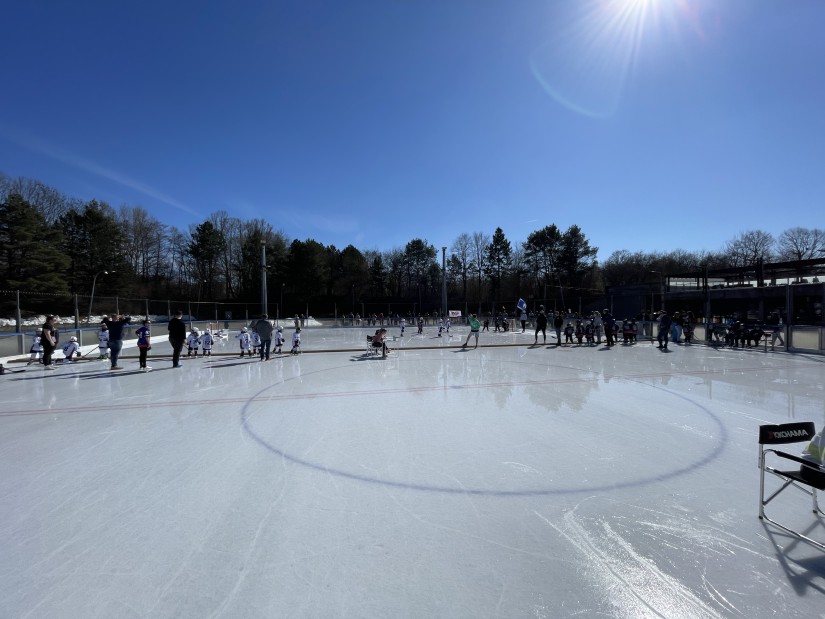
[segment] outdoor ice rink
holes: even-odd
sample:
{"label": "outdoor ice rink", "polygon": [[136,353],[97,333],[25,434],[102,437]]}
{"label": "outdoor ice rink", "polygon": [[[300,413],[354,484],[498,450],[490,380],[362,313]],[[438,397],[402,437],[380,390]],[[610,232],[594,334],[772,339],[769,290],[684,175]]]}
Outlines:
{"label": "outdoor ice rink", "polygon": [[[366,328],[305,328],[302,356],[279,355],[268,363],[238,358],[234,338],[216,346],[211,359],[187,359],[174,371],[168,357],[149,360],[155,371],[138,373],[135,349],[125,349],[124,372],[109,372],[107,361],[87,361],[48,372],[36,367],[0,376],[0,618],[538,617],[811,618],[825,616],[825,554],[758,520],[758,425],[794,421],[825,422],[825,357],[671,344],[666,353],[647,342],[608,348],[532,346],[533,333],[482,333],[479,349],[460,350],[467,327],[439,339],[431,326],[422,338],[411,329],[386,360],[365,353]],[[825,528],[810,511],[810,499],[798,492],[770,509],[824,540]],[[156,325],[152,355],[169,354],[164,325]],[[805,444],[786,446],[796,454]]]}

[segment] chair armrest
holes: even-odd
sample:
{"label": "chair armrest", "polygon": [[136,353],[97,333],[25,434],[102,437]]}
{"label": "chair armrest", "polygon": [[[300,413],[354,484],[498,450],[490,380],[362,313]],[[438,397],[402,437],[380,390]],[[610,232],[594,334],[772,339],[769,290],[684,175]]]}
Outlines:
{"label": "chair armrest", "polygon": [[815,463],[797,456],[780,451],[771,449],[772,450],[765,450],[772,452],[778,456],[787,459],[797,462],[813,470],[825,472],[825,467],[815,464]]}

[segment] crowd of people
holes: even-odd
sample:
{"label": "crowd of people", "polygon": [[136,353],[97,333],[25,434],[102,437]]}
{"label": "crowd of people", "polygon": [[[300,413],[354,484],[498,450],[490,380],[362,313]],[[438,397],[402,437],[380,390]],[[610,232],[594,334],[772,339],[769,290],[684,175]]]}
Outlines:
{"label": "crowd of people", "polygon": [[[608,308],[581,316],[570,312],[546,311],[543,305],[534,313],[521,312],[517,320],[524,334],[529,323],[534,329],[534,345],[547,344],[547,331],[555,332],[556,346],[595,346],[603,343],[610,348],[620,341],[625,345],[635,344],[640,334],[640,325],[636,318],[616,319]],[[754,347],[761,341],[770,341],[772,351],[778,345],[785,346],[783,325],[779,311],[773,311],[763,325],[749,325],[735,318],[725,324],[713,324],[708,334],[708,342],[735,347]],[[263,314],[235,335],[240,357],[257,357],[262,361],[269,361],[272,353],[280,355],[287,344],[283,329]],[[180,359],[185,345],[187,357],[210,357],[216,340],[228,338],[223,328],[213,333],[209,328],[202,332],[195,326],[188,330],[180,309],[168,323],[168,339],[172,347],[172,368],[181,368]],[[62,363],[69,364],[81,357],[80,345],[74,335],[61,347],[55,316],[49,316],[33,336],[28,364],[39,363],[46,369],[55,370],[54,355],[59,348],[64,356]],[[669,313],[662,310],[641,323],[645,326],[655,325],[656,333],[648,332],[640,335],[654,337],[658,348],[667,349],[669,343],[694,343],[695,316],[689,311]],[[133,320],[129,315],[116,314],[102,317],[98,334],[98,360],[110,360],[110,371],[122,370],[119,361],[124,339]],[[466,348],[473,338],[474,348],[478,348],[480,333],[490,330],[491,321],[494,331],[506,332],[514,327],[505,308],[491,315],[481,321],[475,313],[466,318],[470,330],[461,348]],[[389,318],[377,313],[367,319],[367,325],[380,325],[371,338],[371,345],[387,357],[387,329],[383,324],[399,326],[401,339],[405,334],[408,319],[398,315]],[[139,370],[152,371],[147,362],[152,345],[152,322],[147,317],[135,330]],[[437,337],[450,336],[451,319],[438,316],[413,318],[411,314],[410,322],[417,327],[417,334],[424,336],[424,326],[430,322],[437,327]],[[300,354],[303,316],[296,316],[294,331],[291,337],[290,354]],[[351,318],[356,323],[361,320],[355,313]]]}

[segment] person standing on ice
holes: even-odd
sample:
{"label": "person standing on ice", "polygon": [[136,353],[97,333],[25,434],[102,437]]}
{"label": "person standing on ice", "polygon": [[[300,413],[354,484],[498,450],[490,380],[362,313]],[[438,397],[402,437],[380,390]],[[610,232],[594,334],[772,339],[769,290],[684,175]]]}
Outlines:
{"label": "person standing on ice", "polygon": [[282,353],[282,347],[285,341],[283,334],[283,327],[279,326],[278,325],[275,337],[275,353],[280,354]]}
{"label": "person standing on ice", "polygon": [[173,350],[172,358],[173,368],[180,368],[180,355],[184,344],[186,340],[186,326],[182,319],[183,314],[182,310],[178,310],[175,315],[168,324],[169,340]]}
{"label": "person standing on ice", "polygon": [[201,343],[199,330],[195,327],[193,327],[188,337],[187,336],[186,344],[188,349],[187,356],[192,356],[194,350],[194,356],[197,357],[200,344]]}
{"label": "person standing on ice", "polygon": [[147,319],[143,321],[142,326],[136,330],[137,340],[137,346],[139,350],[139,367],[141,371],[147,372],[153,369],[147,365],[147,356],[148,352],[151,348],[150,339],[151,334],[150,329],[151,321]]}
{"label": "person standing on ice", "polygon": [[540,304],[538,313],[536,317],[535,336],[534,340],[534,344],[537,344],[539,331],[541,332],[543,337],[543,342],[546,343],[546,339],[547,317],[544,310],[544,306]]}
{"label": "person standing on ice", "polygon": [[300,354],[301,338],[301,331],[300,327],[294,331],[292,338],[292,345],[291,354],[295,355]]}
{"label": "person standing on ice", "polygon": [[207,329],[204,334],[201,338],[201,342],[203,347],[203,356],[211,356],[211,351],[214,343],[214,339],[209,329]]}
{"label": "person standing on ice", "polygon": [[272,342],[273,325],[269,320],[267,314],[263,314],[259,320],[255,323],[255,331],[259,338],[260,344],[260,357],[261,361],[268,361],[270,358],[270,350]]}
{"label": "person standing on ice", "polygon": [[462,346],[463,347],[467,346],[471,337],[475,337],[475,344],[474,348],[478,348],[478,342],[481,325],[478,319],[476,314],[471,314],[468,319],[470,327],[470,332]]}
{"label": "person standing on ice", "polygon": [[108,358],[109,342],[109,337],[108,328],[106,324],[101,324],[100,329],[98,333],[99,349],[99,353],[98,360],[102,360]]}
{"label": "person standing on ice", "polygon": [[41,343],[43,350],[43,354],[42,361],[44,368],[52,370],[56,369],[52,363],[52,355],[55,349],[57,341],[55,338],[55,329],[56,317],[50,314],[42,327],[41,339]]}
{"label": "person standing on ice", "polygon": [[42,328],[38,328],[32,339],[32,344],[30,350],[30,359],[27,364],[28,365],[37,362],[42,357],[43,353],[43,347],[41,343]]}
{"label": "person standing on ice", "polygon": [[123,368],[117,364],[123,343],[123,330],[131,321],[131,316],[122,316],[118,313],[114,313],[113,319],[104,319],[103,323],[107,326],[109,333],[109,348],[111,352],[111,365],[110,370],[120,370]]}
{"label": "person standing on ice", "polygon": [[251,358],[252,354],[250,348],[251,341],[250,336],[248,332],[248,328],[244,326],[241,331],[235,338],[239,340],[240,350],[240,356],[242,359],[247,352]]}
{"label": "person standing on ice", "polygon": [[657,348],[663,349],[667,349],[668,345],[668,340],[671,335],[672,320],[665,310],[661,310],[658,326],[658,336],[657,338],[659,343]]}

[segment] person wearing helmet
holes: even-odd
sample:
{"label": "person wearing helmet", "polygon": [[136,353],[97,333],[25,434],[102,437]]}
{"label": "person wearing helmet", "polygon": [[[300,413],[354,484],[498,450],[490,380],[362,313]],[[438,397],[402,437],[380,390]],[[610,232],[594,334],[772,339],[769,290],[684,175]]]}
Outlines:
{"label": "person wearing helmet", "polygon": [[109,340],[108,326],[104,323],[100,325],[100,329],[98,333],[99,347],[99,353],[98,360],[103,360],[108,358]]}
{"label": "person wearing helmet", "polygon": [[41,342],[42,328],[38,328],[32,339],[32,344],[30,348],[30,359],[27,364],[38,363],[43,354],[43,347]]}
{"label": "person wearing helmet", "polygon": [[62,350],[65,357],[62,364],[72,364],[72,356],[81,357],[80,349],[76,336],[72,336],[69,341],[64,345]]}
{"label": "person wearing helmet", "polygon": [[151,330],[150,332],[151,320],[145,319],[141,327],[136,330],[137,340],[137,346],[139,350],[139,366],[141,371],[147,372],[153,369],[147,365],[147,356],[148,352],[151,348],[150,340]]}
{"label": "person wearing helmet", "polygon": [[283,329],[280,325],[277,329],[275,337],[275,351],[278,355],[282,353],[282,347],[284,343]]}
{"label": "person wearing helmet", "polygon": [[239,340],[240,350],[240,357],[243,358],[245,354],[249,353],[249,357],[253,355],[250,349],[250,344],[251,342],[247,327],[243,327],[240,332],[235,338]]}
{"label": "person wearing helmet", "polygon": [[205,333],[201,337],[201,343],[203,347],[203,356],[211,356],[211,351],[214,343],[214,339],[211,333],[210,329],[206,329]]}
{"label": "person wearing helmet", "polygon": [[198,351],[201,341],[199,331],[197,327],[193,327],[188,337],[186,342],[188,350],[187,356],[192,356],[194,351],[194,356],[197,357]]}

